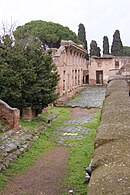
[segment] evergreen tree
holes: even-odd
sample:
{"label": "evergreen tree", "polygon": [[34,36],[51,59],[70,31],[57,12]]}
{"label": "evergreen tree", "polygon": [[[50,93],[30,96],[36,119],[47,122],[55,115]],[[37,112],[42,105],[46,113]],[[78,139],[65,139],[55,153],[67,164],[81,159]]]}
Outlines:
{"label": "evergreen tree", "polygon": [[105,55],[109,55],[109,41],[107,36],[104,36],[103,39],[103,54]]}
{"label": "evergreen tree", "polygon": [[[17,104],[21,96],[21,82],[19,78],[19,75],[16,70],[18,69],[17,65],[18,65],[16,62],[19,57],[18,50],[17,53],[16,57],[14,52],[14,54],[13,55],[12,41],[8,35],[4,35],[6,36],[2,37],[0,44],[1,45],[0,50],[0,93],[0,99],[4,100],[6,102],[11,106],[16,107],[19,105]],[[13,60],[14,57],[14,62]],[[20,63],[20,58],[19,61]]]}
{"label": "evergreen tree", "polygon": [[14,33],[16,38],[19,40],[23,40],[31,36],[33,36],[39,38],[43,45],[44,49],[49,48],[59,48],[62,39],[63,40],[71,40],[74,42],[78,44],[83,44],[79,40],[77,35],[67,27],[65,27],[61,25],[56,23],[43,21],[42,20],[38,20],[36,21],[32,21],[22,26],[17,27]]}
{"label": "evergreen tree", "polygon": [[86,33],[84,25],[80,23],[78,27],[79,27],[78,30],[78,37],[80,41],[84,44],[84,47],[87,51],[87,46]]}
{"label": "evergreen tree", "polygon": [[123,46],[123,55],[126,56],[130,56],[130,46]]}
{"label": "evergreen tree", "polygon": [[97,47],[97,56],[100,57],[101,57],[101,55],[100,51],[101,51],[100,47]]}
{"label": "evergreen tree", "polygon": [[111,48],[111,54],[115,56],[118,56],[123,55],[123,45],[120,37],[120,33],[119,30],[116,30],[113,36],[113,40]]}
{"label": "evergreen tree", "polygon": [[97,47],[97,42],[94,40],[92,40],[90,44],[90,57],[95,56],[101,57],[99,56],[101,56],[100,51],[101,51],[99,47]]}
{"label": "evergreen tree", "polygon": [[56,66],[53,63],[52,59],[51,52],[44,52],[38,39],[32,40],[25,43],[22,41],[17,41],[12,44],[5,38],[9,38],[8,36],[1,40],[0,49],[0,92],[1,90],[0,97],[1,99],[9,104],[10,106],[19,108],[21,111],[23,107],[32,107],[36,111],[37,115],[41,109],[45,107],[56,99],[58,95],[55,90],[57,85],[58,79],[59,79],[58,74],[56,70]]}

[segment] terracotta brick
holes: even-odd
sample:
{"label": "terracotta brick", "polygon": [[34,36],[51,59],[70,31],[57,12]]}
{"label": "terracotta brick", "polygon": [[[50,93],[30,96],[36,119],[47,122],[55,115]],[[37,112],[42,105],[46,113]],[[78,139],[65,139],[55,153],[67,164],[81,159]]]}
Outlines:
{"label": "terracotta brick", "polygon": [[0,118],[5,124],[6,125],[10,128],[12,128],[16,130],[20,129],[19,128],[20,122],[20,111],[16,108],[11,108],[8,104],[7,105],[4,101],[0,100]]}

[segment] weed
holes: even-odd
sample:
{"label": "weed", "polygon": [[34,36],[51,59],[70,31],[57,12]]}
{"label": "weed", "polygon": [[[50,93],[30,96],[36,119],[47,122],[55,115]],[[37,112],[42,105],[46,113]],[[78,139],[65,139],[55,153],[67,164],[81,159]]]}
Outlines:
{"label": "weed", "polygon": [[51,112],[51,116],[54,115],[58,114],[59,117],[54,120],[53,122],[53,119],[50,126],[45,125],[47,126],[47,130],[43,133],[35,143],[30,147],[28,151],[27,151],[21,156],[14,161],[15,162],[10,163],[9,167],[4,170],[0,173],[0,189],[2,189],[5,185],[6,182],[14,175],[19,173],[19,174],[25,171],[26,171],[27,168],[33,165],[33,164],[40,155],[44,152],[52,147],[53,147],[54,144],[50,141],[51,136],[53,132],[56,127],[57,126],[65,120],[69,118],[70,114],[70,110],[68,108],[56,107],[58,108],[52,107],[54,108],[50,107],[48,113],[44,113],[38,118],[34,120],[29,122],[25,120],[21,120],[21,126],[24,127],[29,128],[27,129],[33,128],[38,126],[40,122],[42,122],[49,117]]}
{"label": "weed", "polygon": [[[75,195],[80,195],[87,194],[87,187],[85,182],[85,167],[87,167],[90,163],[94,149],[94,140],[96,132],[97,127],[99,126],[100,118],[100,113],[97,113],[97,114],[93,123],[88,125],[90,129],[90,131],[87,137],[87,138],[82,139],[77,141],[77,144],[73,145],[69,159],[68,166],[68,173],[66,177],[65,184],[66,185],[68,189],[73,189]],[[67,193],[64,193],[64,195],[67,195]]]}

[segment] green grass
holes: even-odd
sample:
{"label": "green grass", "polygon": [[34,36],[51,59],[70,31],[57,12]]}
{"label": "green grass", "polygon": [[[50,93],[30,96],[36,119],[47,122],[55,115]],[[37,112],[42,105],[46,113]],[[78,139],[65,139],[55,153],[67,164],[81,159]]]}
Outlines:
{"label": "green grass", "polygon": [[[71,152],[68,164],[68,174],[66,177],[65,185],[66,185],[68,189],[73,189],[75,195],[82,195],[87,194],[87,186],[85,182],[85,167],[87,167],[90,163],[94,149],[94,139],[96,134],[96,130],[99,125],[100,121],[100,113],[97,113],[97,114],[93,123],[92,124],[88,124],[89,127],[91,127],[90,132],[88,135],[88,137],[82,140],[78,141],[77,140],[77,144],[73,146]],[[67,193],[64,193],[64,195],[67,195]]]}
{"label": "green grass", "polygon": [[[51,137],[54,131],[57,126],[64,126],[63,122],[69,118],[70,116],[70,110],[69,108],[59,107],[49,107],[49,113],[45,113],[38,117],[37,119],[30,122],[23,120],[21,122],[21,126],[24,127],[29,128],[33,128],[37,127],[40,123],[45,122],[49,119],[53,119],[53,116],[58,116],[53,120],[52,121],[50,126],[46,126],[46,130],[40,137],[30,148],[30,149],[21,156],[11,163],[9,167],[0,173],[0,189],[2,189],[6,183],[13,175],[20,174],[25,171],[29,167],[33,165],[39,156],[43,154],[46,151],[53,147],[54,145],[52,142]],[[83,124],[82,126],[89,128],[90,128],[90,131],[87,137],[81,140],[72,140],[72,142],[75,141],[74,145],[70,149],[70,156],[68,160],[68,170],[67,175],[65,181],[65,187],[68,189],[73,189],[75,195],[82,195],[87,194],[87,185],[84,181],[85,177],[85,167],[88,166],[92,158],[92,156],[94,149],[94,139],[96,132],[96,130],[99,124],[100,120],[100,113],[97,113],[96,117],[95,115],[95,121],[90,124]],[[67,195],[67,193],[64,193],[64,195]]]}
{"label": "green grass", "polygon": [[42,134],[38,140],[30,147],[28,151],[27,151],[21,156],[14,161],[15,162],[10,163],[9,167],[4,170],[0,173],[0,189],[3,189],[6,183],[13,175],[22,173],[22,172],[26,171],[26,169],[32,165],[33,165],[37,158],[47,150],[54,146],[50,140],[50,138],[52,134],[55,127],[62,123],[63,121],[69,118],[70,114],[70,110],[67,108],[60,107],[56,108],[54,107],[50,107],[49,110],[49,114],[45,113],[43,114],[37,119],[30,122],[23,120],[21,122],[21,126],[24,127],[30,128],[35,127],[41,122],[45,121],[49,117],[50,113],[52,117],[53,114],[57,114],[59,116],[53,121],[52,121],[51,125],[47,127],[46,131]]}

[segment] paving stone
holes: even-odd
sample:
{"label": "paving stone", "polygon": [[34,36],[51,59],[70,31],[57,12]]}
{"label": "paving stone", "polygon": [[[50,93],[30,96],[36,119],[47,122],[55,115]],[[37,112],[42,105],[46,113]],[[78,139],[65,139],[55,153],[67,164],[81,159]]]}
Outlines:
{"label": "paving stone", "polygon": [[96,86],[86,86],[77,96],[66,103],[65,106],[76,107],[91,108],[95,108],[95,107],[97,108],[102,106],[103,101],[105,97],[106,87]]}

